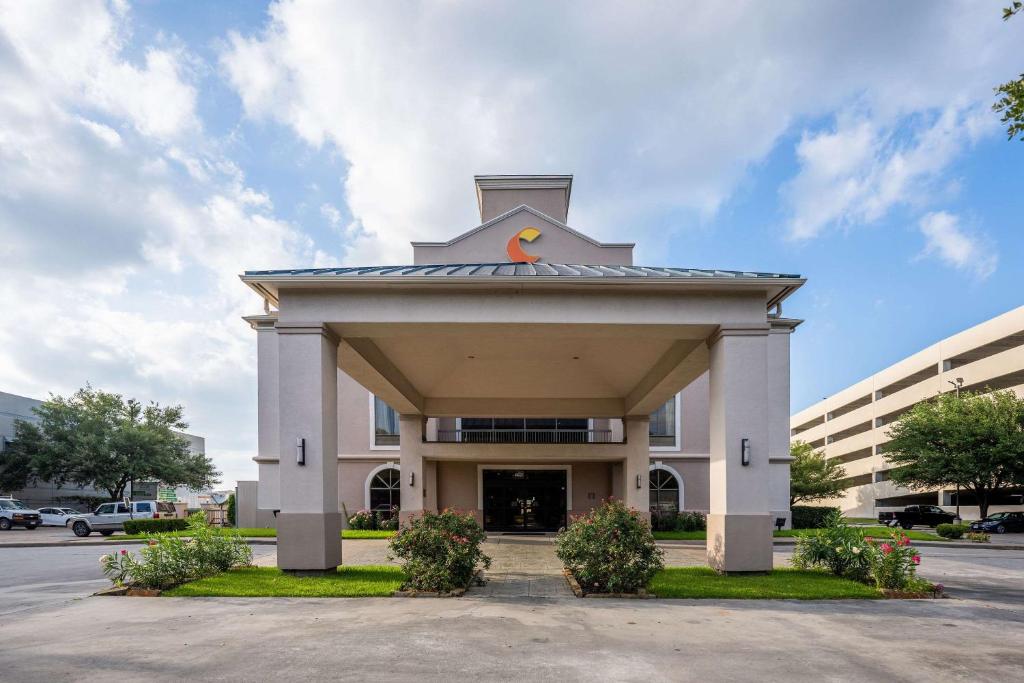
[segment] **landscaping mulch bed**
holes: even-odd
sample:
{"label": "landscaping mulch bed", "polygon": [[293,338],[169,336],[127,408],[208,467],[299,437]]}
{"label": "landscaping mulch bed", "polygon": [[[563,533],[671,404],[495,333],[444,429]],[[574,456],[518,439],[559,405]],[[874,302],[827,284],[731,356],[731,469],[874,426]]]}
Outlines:
{"label": "landscaping mulch bed", "polygon": [[483,577],[483,570],[477,570],[465,586],[446,592],[424,591],[409,589],[400,589],[393,592],[393,597],[420,598],[438,598],[461,597],[465,595],[469,588],[474,585],[481,586],[485,585],[486,581]]}
{"label": "landscaping mulch bed", "polygon": [[112,596],[143,597],[158,597],[162,595],[162,591],[158,589],[153,589],[125,586],[114,586],[94,593],[93,596],[107,597]]}
{"label": "landscaping mulch bed", "polygon": [[571,590],[577,598],[616,598],[639,599],[650,599],[658,596],[648,593],[644,588],[635,593],[617,593],[585,592],[576,579],[568,569],[563,569],[563,573]]}

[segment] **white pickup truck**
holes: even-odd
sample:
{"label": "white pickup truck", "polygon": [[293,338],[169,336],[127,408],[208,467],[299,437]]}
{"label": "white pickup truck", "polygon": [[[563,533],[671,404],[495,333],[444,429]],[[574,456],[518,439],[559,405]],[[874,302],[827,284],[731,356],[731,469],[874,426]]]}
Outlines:
{"label": "white pickup truck", "polygon": [[175,509],[173,504],[164,501],[148,501],[114,502],[100,504],[93,513],[72,517],[67,524],[77,536],[84,537],[89,536],[91,532],[96,531],[105,536],[109,536],[115,532],[123,530],[124,522],[133,519],[175,518]]}

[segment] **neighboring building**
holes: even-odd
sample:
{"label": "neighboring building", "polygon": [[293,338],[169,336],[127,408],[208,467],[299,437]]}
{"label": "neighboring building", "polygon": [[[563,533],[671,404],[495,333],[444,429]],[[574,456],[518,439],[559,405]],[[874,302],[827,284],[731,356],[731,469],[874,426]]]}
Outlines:
{"label": "neighboring building", "polygon": [[[5,494],[9,493],[32,508],[55,506],[68,506],[83,509],[92,507],[93,503],[109,500],[109,494],[104,490],[98,490],[90,486],[81,486],[69,483],[59,486],[51,482],[39,481],[24,490],[11,492],[0,492]],[[4,453],[14,438],[16,421],[36,422],[37,418],[32,410],[42,404],[42,400],[0,392],[0,458],[4,458]],[[154,482],[135,482],[134,491],[129,490],[128,494],[135,498],[157,498],[160,487]],[[191,451],[205,454],[205,438],[190,434],[178,433],[189,440]],[[161,500],[169,499],[164,495]]]}
{"label": "neighboring building", "polygon": [[[889,466],[884,457],[889,425],[917,403],[943,392],[962,390],[978,391],[1009,389],[1024,397],[1024,307],[1020,307],[941,341],[793,415],[791,419],[791,439],[805,441],[824,451],[827,457],[839,459],[846,471],[846,492],[842,498],[819,503],[823,505],[837,505],[850,516],[875,516],[877,512],[913,504],[936,504],[952,509],[957,503],[955,491],[915,491],[895,486],[889,479]],[[990,511],[1020,510],[1024,491],[1012,490],[995,502]],[[959,500],[961,516],[971,519],[979,514],[973,494],[962,492]]]}
{"label": "neighboring building", "polygon": [[249,520],[277,510],[278,566],[294,570],[331,568],[339,564],[342,512],[400,506],[403,518],[425,510],[456,508],[472,512],[489,532],[551,532],[613,495],[640,511],[682,509],[709,511],[708,555],[711,565],[729,572],[771,569],[774,520],[788,520],[789,335],[800,321],[781,317],[781,302],[805,282],[798,275],[634,266],[632,244],[599,242],[567,226],[572,176],[484,176],[475,178],[481,225],[446,242],[413,242],[413,265],[247,271],[241,279],[264,299],[266,313],[245,318],[257,332],[259,509]]}

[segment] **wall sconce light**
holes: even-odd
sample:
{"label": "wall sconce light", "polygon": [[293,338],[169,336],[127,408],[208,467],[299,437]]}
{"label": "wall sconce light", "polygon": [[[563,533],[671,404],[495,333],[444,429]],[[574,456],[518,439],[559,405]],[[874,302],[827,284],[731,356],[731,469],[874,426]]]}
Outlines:
{"label": "wall sconce light", "polygon": [[300,437],[296,439],[296,461],[299,466],[305,466],[305,454],[306,456],[305,439]]}
{"label": "wall sconce light", "polygon": [[750,466],[750,446],[748,437],[741,440],[741,462],[742,466]]}
{"label": "wall sconce light", "polygon": [[410,471],[409,476],[409,485],[414,487],[415,483],[415,473]]}
{"label": "wall sconce light", "polygon": [[637,473],[636,478],[636,488],[641,490],[642,486],[642,475]]}

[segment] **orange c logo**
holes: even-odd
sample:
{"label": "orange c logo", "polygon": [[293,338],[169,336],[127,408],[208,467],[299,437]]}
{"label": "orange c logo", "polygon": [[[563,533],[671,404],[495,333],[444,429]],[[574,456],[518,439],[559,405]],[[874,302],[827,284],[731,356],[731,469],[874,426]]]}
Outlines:
{"label": "orange c logo", "polygon": [[529,243],[534,241],[542,233],[536,227],[526,227],[512,237],[507,244],[507,254],[510,260],[514,263],[534,263],[541,257],[531,255],[524,252],[520,245],[520,240],[524,240]]}

